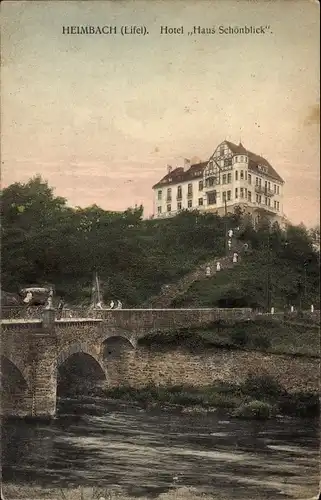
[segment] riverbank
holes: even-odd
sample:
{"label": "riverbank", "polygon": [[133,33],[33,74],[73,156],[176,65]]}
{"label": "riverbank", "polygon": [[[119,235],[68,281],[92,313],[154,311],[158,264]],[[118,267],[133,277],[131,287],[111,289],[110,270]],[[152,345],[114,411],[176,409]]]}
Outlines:
{"label": "riverbank", "polygon": [[[127,492],[122,492],[118,490],[114,491],[96,488],[73,488],[67,489],[63,488],[59,489],[44,489],[37,486],[33,487],[25,486],[18,486],[10,484],[5,486],[6,499],[25,499],[36,498],[40,500],[54,499],[57,500],[137,500],[137,497],[128,496]],[[189,487],[179,487],[157,496],[155,500],[231,500],[226,494],[213,493],[215,494],[207,494],[199,491],[195,488]],[[310,497],[305,496],[311,494],[311,489],[303,486],[301,486],[292,491],[288,491],[292,498],[298,500],[317,500],[318,496]],[[237,500],[248,500],[248,496],[241,496],[237,495]],[[269,494],[262,496],[261,500],[266,500],[270,498]],[[139,498],[139,500],[150,500],[149,496]]]}
{"label": "riverbank", "polygon": [[266,376],[248,376],[246,380],[240,384],[217,383],[203,387],[179,386],[162,387],[151,385],[139,389],[127,386],[111,388],[97,387],[85,391],[88,396],[104,398],[114,400],[137,403],[146,409],[159,408],[176,408],[185,413],[196,413],[219,412],[224,413],[231,417],[240,418],[267,419],[279,416],[287,416],[303,418],[317,417],[319,413],[319,399],[317,393],[305,392],[288,393],[274,378]]}

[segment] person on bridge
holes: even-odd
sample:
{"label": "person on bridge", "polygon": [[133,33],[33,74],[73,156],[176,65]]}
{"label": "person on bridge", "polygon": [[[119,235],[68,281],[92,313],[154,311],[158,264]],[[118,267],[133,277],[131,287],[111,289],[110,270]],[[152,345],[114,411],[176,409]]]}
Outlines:
{"label": "person on bridge", "polygon": [[98,309],[102,309],[102,304],[100,300],[98,303],[97,301],[96,308]]}
{"label": "person on bridge", "polygon": [[217,262],[216,269],[217,273],[218,272],[221,270],[221,266],[220,262]]}
{"label": "person on bridge", "polygon": [[25,304],[29,304],[31,301],[33,297],[33,296],[31,291],[28,291],[26,295],[26,296],[23,301]]}
{"label": "person on bridge", "polygon": [[232,241],[230,238],[228,241],[228,250],[231,250],[232,242]]}
{"label": "person on bridge", "polygon": [[233,236],[233,231],[231,228],[228,232],[228,237],[231,239]]}
{"label": "person on bridge", "polygon": [[58,318],[60,319],[62,316],[63,309],[65,304],[63,299],[62,298],[59,300],[58,307]]}
{"label": "person on bridge", "polygon": [[114,309],[115,308],[115,304],[113,300],[111,300],[110,305],[110,309]]}
{"label": "person on bridge", "polygon": [[237,252],[234,252],[233,257],[233,263],[237,263],[238,261],[238,256]]}
{"label": "person on bridge", "polygon": [[210,266],[206,266],[205,273],[206,277],[210,277],[211,275],[211,268]]}
{"label": "person on bridge", "polygon": [[118,299],[116,309],[122,309],[122,302],[119,300]]}

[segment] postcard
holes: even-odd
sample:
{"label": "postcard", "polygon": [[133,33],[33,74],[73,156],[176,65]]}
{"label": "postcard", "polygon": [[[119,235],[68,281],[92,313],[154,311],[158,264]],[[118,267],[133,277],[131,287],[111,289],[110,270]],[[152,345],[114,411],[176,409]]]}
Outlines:
{"label": "postcard", "polygon": [[1,329],[1,446],[2,496],[7,500],[24,499],[95,500],[210,500],[317,499],[319,494],[320,238],[320,128],[319,3],[311,0],[243,0],[10,1],[2,1],[2,54]]}

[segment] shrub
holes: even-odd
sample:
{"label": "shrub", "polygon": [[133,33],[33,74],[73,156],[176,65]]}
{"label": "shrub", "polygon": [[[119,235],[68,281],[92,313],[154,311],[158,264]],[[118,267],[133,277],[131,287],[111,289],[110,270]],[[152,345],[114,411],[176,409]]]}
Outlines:
{"label": "shrub", "polygon": [[236,345],[237,346],[242,346],[242,347],[248,344],[249,338],[247,332],[244,330],[236,330],[231,332],[230,337],[232,344]]}
{"label": "shrub", "polygon": [[279,403],[279,409],[282,414],[291,415],[298,417],[306,418],[311,417],[315,417],[319,415],[320,409],[320,405],[319,396],[316,394],[311,394],[297,393],[295,394],[285,394],[280,398]]}
{"label": "shrub", "polygon": [[284,393],[283,387],[275,380],[271,376],[267,375],[256,376],[250,373],[247,378],[240,386],[240,390],[244,395],[248,395],[255,398],[274,400]]}
{"label": "shrub", "polygon": [[244,404],[239,407],[233,412],[233,416],[240,418],[266,419],[270,418],[275,412],[275,410],[272,405],[266,402],[261,401],[257,400],[252,401]]}
{"label": "shrub", "polygon": [[263,335],[257,335],[252,338],[252,343],[253,347],[261,349],[267,349],[271,347],[271,343],[270,339]]}

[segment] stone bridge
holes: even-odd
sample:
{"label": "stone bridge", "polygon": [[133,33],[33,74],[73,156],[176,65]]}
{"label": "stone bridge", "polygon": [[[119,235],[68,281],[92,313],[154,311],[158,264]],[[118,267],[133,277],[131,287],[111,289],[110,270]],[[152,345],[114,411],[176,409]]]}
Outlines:
{"label": "stone bridge", "polygon": [[[184,327],[203,327],[219,320],[234,322],[245,321],[253,317],[252,309],[171,309],[165,310],[137,309],[123,310],[95,310],[90,313],[92,317],[72,317],[56,319],[54,310],[44,310],[42,319],[34,310],[33,318],[17,318],[17,311],[13,314],[3,310],[3,318],[1,322],[1,362],[2,390],[6,395],[3,400],[2,413],[7,415],[54,416],[56,411],[57,375],[60,365],[72,355],[81,352],[93,358],[100,367],[108,383],[117,384],[117,377],[113,379],[111,357],[118,342],[125,342],[130,349],[135,349],[138,339],[152,332],[163,332]],[[14,372],[19,383],[9,383]],[[78,311],[73,311],[66,314],[75,316]],[[10,374],[5,380],[5,372]]]}

